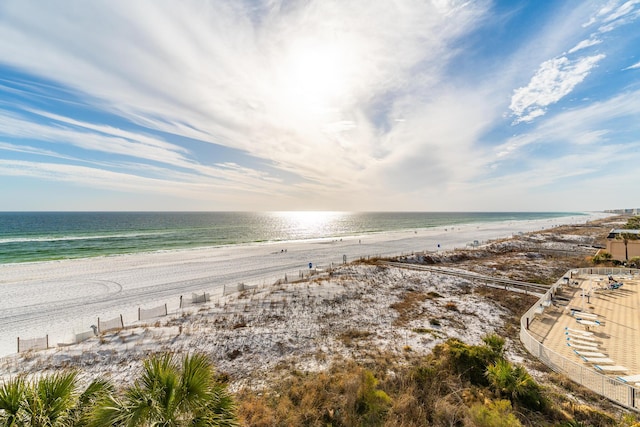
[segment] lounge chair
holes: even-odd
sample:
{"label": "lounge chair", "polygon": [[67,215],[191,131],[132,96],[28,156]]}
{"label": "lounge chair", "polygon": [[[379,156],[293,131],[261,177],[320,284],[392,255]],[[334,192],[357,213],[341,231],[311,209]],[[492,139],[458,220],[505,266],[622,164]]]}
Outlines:
{"label": "lounge chair", "polygon": [[599,343],[587,341],[585,341],[578,339],[573,339],[570,337],[565,338],[572,343],[574,343],[580,345],[591,347],[595,348],[599,346]]}
{"label": "lounge chair", "polygon": [[635,374],[637,375],[623,376],[616,377],[620,380],[626,383],[635,383],[640,382],[640,374]]}
{"label": "lounge chair", "polygon": [[579,351],[574,349],[573,351],[579,356],[584,357],[607,357],[607,355],[603,353],[599,352],[585,351]]}
{"label": "lounge chair", "polygon": [[598,348],[593,346],[589,346],[577,344],[572,344],[568,342],[567,341],[567,345],[572,348],[575,349],[586,351],[594,351],[598,350]]}
{"label": "lounge chair", "polygon": [[573,339],[576,339],[586,341],[594,342],[598,341],[598,339],[594,337],[590,336],[586,336],[575,333],[569,332],[564,332],[566,333],[564,334]]}
{"label": "lounge chair", "polygon": [[585,331],[573,329],[568,327],[565,327],[565,330],[568,331],[585,336],[592,336],[595,334],[592,332]]}
{"label": "lounge chair", "polygon": [[602,365],[612,365],[615,363],[612,359],[604,357],[587,357],[581,356],[581,357],[584,361],[588,363],[592,363]]}
{"label": "lounge chair", "polygon": [[597,314],[582,312],[574,312],[573,316],[577,318],[578,319],[597,320],[599,316]]}
{"label": "lounge chair", "polygon": [[591,327],[602,326],[602,323],[596,320],[580,319],[576,319],[577,323],[578,323],[584,326],[587,330]]}
{"label": "lounge chair", "polygon": [[594,365],[595,369],[604,373],[605,373],[625,372],[629,369],[625,367],[620,365]]}

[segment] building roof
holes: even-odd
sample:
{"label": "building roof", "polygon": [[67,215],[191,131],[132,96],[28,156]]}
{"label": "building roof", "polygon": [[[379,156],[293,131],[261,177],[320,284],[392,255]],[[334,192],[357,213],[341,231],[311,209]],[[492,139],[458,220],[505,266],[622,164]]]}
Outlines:
{"label": "building roof", "polygon": [[640,237],[640,229],[612,229],[607,237],[610,239],[614,239],[618,235],[623,233],[628,234],[634,234]]}

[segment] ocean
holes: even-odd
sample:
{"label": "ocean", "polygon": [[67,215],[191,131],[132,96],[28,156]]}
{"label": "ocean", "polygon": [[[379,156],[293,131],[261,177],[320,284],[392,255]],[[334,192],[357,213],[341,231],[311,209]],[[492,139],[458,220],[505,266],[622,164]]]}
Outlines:
{"label": "ocean", "polygon": [[471,212],[371,212],[367,213],[345,212],[302,212],[0,212],[0,264],[43,261],[202,247],[276,241],[287,241],[349,236],[391,231],[412,230],[443,226],[502,221],[535,220],[578,215],[582,213],[556,212]]}

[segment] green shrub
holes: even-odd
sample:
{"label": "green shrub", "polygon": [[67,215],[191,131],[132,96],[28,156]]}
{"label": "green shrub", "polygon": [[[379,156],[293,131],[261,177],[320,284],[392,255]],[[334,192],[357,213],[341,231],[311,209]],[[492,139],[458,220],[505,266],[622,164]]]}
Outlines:
{"label": "green shrub", "polygon": [[499,400],[494,402],[490,402],[485,405],[481,404],[476,404],[471,407],[469,412],[471,419],[476,426],[481,427],[521,427],[522,425],[515,415],[513,414],[511,404],[508,400]]}
{"label": "green shrub", "polygon": [[502,344],[499,338],[494,336],[488,336],[482,339],[487,340],[491,344],[477,345],[468,345],[456,339],[449,339],[446,343],[448,358],[454,371],[462,377],[470,381],[473,385],[488,386],[489,384],[485,374],[487,367],[491,364],[502,358]]}
{"label": "green shrub", "polygon": [[497,334],[490,334],[482,337],[482,341],[497,355],[501,356],[502,358],[505,343],[505,339]]}
{"label": "green shrub", "polygon": [[372,426],[382,424],[384,420],[384,416],[388,410],[391,404],[391,399],[384,391],[377,389],[378,381],[370,371],[364,370],[361,376],[361,381],[356,400],[356,412],[360,417],[363,425]]}
{"label": "green shrub", "polygon": [[502,397],[507,397],[513,402],[517,402],[530,409],[537,410],[542,408],[544,403],[540,388],[530,375],[527,373],[525,368],[520,365],[515,366],[503,359],[502,359],[487,367],[486,375],[494,391]]}
{"label": "green shrub", "polygon": [[595,255],[592,259],[593,264],[598,264],[610,262],[612,259],[612,255],[609,253],[605,251],[600,251],[599,253]]}

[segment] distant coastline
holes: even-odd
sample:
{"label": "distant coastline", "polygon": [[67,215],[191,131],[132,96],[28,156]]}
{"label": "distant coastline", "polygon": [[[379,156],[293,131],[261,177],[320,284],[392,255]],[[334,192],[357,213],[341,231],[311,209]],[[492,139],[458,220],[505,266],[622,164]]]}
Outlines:
{"label": "distant coastline", "polygon": [[535,220],[571,216],[588,215],[581,212],[372,212],[366,213],[346,212],[89,212],[0,212],[0,264],[60,260],[135,253],[252,243],[292,241],[351,236],[394,231],[428,229],[428,228],[466,224]]}

